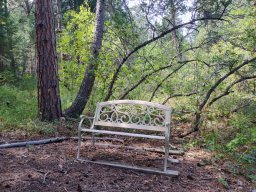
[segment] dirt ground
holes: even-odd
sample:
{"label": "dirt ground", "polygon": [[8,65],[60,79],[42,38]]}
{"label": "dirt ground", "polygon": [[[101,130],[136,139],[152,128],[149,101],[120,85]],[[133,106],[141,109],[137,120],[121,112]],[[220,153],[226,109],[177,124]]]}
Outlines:
{"label": "dirt ground", "polygon": [[[123,191],[132,192],[142,191],[153,192],[188,192],[186,191],[197,192],[202,191],[207,192],[228,191],[251,192],[253,188],[253,184],[241,176],[233,174],[226,169],[224,161],[216,163],[212,159],[212,154],[201,149],[192,148],[183,155],[171,155],[171,157],[180,160],[179,164],[169,163],[169,169],[177,170],[181,173],[178,177],[174,177],[140,172],[118,168],[77,161],[76,159],[77,142],[71,139],[63,142],[50,144],[16,148],[0,149],[0,191],[30,192],[34,191],[73,192],[119,192]],[[161,167],[163,154],[148,152],[120,149],[105,149],[98,147],[94,149],[87,140],[82,147],[82,155],[91,159],[112,160],[147,167]],[[130,140],[124,145],[129,144],[143,146],[148,146],[148,143],[143,140]],[[151,145],[158,147],[161,143],[151,141]],[[2,143],[7,140],[2,135]],[[106,143],[107,141],[99,141]]]}

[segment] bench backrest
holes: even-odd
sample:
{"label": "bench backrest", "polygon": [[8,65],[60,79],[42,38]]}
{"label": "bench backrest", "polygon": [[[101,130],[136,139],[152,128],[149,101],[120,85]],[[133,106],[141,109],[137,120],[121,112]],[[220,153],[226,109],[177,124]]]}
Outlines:
{"label": "bench backrest", "polygon": [[94,121],[94,125],[103,126],[118,127],[136,129],[158,131],[162,131],[162,132],[166,131],[166,128],[170,126],[171,112],[171,108],[166,106],[154,103],[144,101],[134,100],[115,100],[113,101],[101,102],[97,104]]}

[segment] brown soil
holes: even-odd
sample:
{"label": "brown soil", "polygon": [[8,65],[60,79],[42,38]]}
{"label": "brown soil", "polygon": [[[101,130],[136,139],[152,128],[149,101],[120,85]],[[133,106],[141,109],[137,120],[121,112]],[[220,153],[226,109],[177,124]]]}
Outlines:
{"label": "brown soil", "polygon": [[[76,160],[77,141],[73,140],[68,140],[63,142],[44,145],[5,149],[0,149],[0,191],[12,191],[19,192],[29,191],[78,192],[115,192],[124,191],[131,192],[135,191],[160,192],[166,191],[171,192],[185,192],[189,191],[194,192],[204,191],[205,192],[230,191],[248,192],[252,191],[253,184],[241,176],[233,174],[226,169],[225,163],[214,161],[211,153],[200,149],[191,149],[182,156],[172,156],[172,158],[176,158],[180,160],[180,164],[175,164],[169,163],[169,169],[179,170],[180,174],[178,177],[173,177],[140,172],[82,162]],[[162,167],[162,154],[137,151],[128,151],[124,149],[103,149],[101,148],[93,149],[88,142],[84,142],[82,149],[82,155],[94,159],[114,160],[146,167]],[[130,144],[142,146],[149,146],[144,140],[129,140],[124,144]],[[161,145],[157,142],[151,142],[151,147]],[[6,140],[2,135],[2,140]]]}

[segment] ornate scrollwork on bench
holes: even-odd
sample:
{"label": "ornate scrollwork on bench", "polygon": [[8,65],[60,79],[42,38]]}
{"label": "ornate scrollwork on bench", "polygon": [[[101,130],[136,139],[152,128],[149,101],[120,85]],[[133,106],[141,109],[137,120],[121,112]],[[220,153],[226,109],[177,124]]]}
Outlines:
{"label": "ornate scrollwork on bench", "polygon": [[109,105],[100,107],[97,119],[97,121],[102,122],[122,123],[138,125],[159,126],[165,126],[165,114],[164,110],[151,106],[140,105],[138,104],[111,104]]}

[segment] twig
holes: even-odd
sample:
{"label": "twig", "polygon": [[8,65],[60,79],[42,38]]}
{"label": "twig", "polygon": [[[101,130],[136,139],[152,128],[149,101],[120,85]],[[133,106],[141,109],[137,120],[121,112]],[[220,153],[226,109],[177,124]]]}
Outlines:
{"label": "twig", "polygon": [[33,168],[31,169],[41,174],[45,174],[45,172],[44,171]]}
{"label": "twig", "polygon": [[43,179],[43,183],[46,183],[46,179],[47,175],[51,172],[49,171],[47,171],[44,175]]}
{"label": "twig", "polygon": [[180,181],[180,183],[186,185],[186,186],[191,185],[198,187],[200,189],[203,187],[201,186],[198,184],[197,184],[194,182]]}
{"label": "twig", "polygon": [[200,178],[200,180],[209,180],[218,179],[215,177],[212,177],[208,178]]}
{"label": "twig", "polygon": [[178,136],[178,138],[183,138],[188,136],[194,133],[197,133],[199,131],[197,130],[191,130],[188,132]]}
{"label": "twig", "polygon": [[0,182],[0,184],[5,183],[3,182],[13,181],[16,179],[6,179],[8,180],[4,180]]}
{"label": "twig", "polygon": [[49,171],[47,171],[47,172],[33,168],[31,169],[41,174],[42,176],[43,174],[43,183],[46,183],[46,179],[47,175],[51,172]]}

